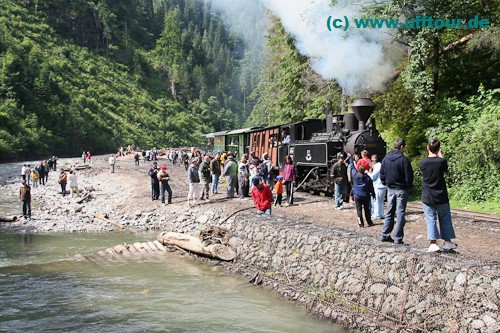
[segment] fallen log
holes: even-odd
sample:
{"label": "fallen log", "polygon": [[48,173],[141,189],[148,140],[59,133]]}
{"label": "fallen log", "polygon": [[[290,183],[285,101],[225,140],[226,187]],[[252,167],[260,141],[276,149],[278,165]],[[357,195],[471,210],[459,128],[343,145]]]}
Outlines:
{"label": "fallen log", "polygon": [[164,245],[168,244],[177,246],[185,250],[195,253],[199,255],[222,260],[227,261],[233,260],[236,254],[232,249],[227,246],[220,244],[212,244],[207,246],[203,246],[202,241],[198,238],[192,236],[174,232],[162,232],[157,236],[157,240]]}
{"label": "fallen log", "polygon": [[17,220],[18,218],[18,216],[14,215],[0,215],[0,222],[13,222]]}

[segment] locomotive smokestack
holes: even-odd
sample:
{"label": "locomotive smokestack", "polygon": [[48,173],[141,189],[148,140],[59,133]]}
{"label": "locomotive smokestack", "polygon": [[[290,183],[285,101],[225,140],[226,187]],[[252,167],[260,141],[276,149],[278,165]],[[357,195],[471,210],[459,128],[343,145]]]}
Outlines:
{"label": "locomotive smokestack", "polygon": [[375,110],[376,106],[370,98],[358,98],[360,99],[355,99],[351,105],[351,107],[359,122],[358,130],[366,130],[366,122],[369,118],[373,112]]}
{"label": "locomotive smokestack", "polygon": [[329,101],[325,107],[326,119],[326,131],[327,133],[331,133],[333,130],[333,120],[332,107],[330,102]]}

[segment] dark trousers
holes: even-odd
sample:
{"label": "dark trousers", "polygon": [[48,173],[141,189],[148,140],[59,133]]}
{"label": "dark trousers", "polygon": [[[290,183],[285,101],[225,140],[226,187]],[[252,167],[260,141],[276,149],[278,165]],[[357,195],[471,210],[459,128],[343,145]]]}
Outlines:
{"label": "dark trousers", "polygon": [[285,182],[286,188],[287,200],[288,204],[293,204],[293,182],[291,181],[287,181]]}
{"label": "dark trousers", "polygon": [[23,199],[22,204],[23,217],[31,217],[31,201],[29,200],[24,200]]}
{"label": "dark trousers", "polygon": [[249,186],[248,179],[247,179],[243,176],[239,176],[238,179],[239,186],[239,190],[238,193],[240,198],[248,197],[249,195]]}
{"label": "dark trousers", "polygon": [[370,202],[370,197],[364,198],[359,198],[355,197],[355,204],[358,218],[359,224],[364,225],[364,224],[362,213],[363,209],[364,211],[366,220],[369,225],[373,224],[372,223],[371,217]]}
{"label": "dark trousers", "polygon": [[275,207],[278,203],[281,207],[282,203],[282,196],[284,195],[280,194],[278,194],[277,193],[276,198],[274,203]]}
{"label": "dark trousers", "polygon": [[151,182],[152,192],[152,198],[153,200],[157,200],[159,197],[159,192],[160,190],[159,186],[159,182]]}
{"label": "dark trousers", "polygon": [[160,186],[161,203],[165,203],[165,191],[167,191],[168,195],[168,203],[171,204],[172,202],[172,191],[168,183],[167,184],[163,184],[163,182]]}
{"label": "dark trousers", "polygon": [[60,186],[61,184],[61,188],[62,196],[65,196],[66,194],[66,183],[61,183]]}

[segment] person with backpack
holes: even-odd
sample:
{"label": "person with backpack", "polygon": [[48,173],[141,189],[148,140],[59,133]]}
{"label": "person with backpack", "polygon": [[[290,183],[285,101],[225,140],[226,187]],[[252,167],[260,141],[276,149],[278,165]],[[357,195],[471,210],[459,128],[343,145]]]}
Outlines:
{"label": "person with backpack", "polygon": [[206,155],[203,157],[203,161],[200,165],[199,169],[201,186],[202,186],[200,200],[209,200],[209,196],[211,177],[210,161],[210,157]]}
{"label": "person with backpack", "polygon": [[67,175],[63,168],[62,169],[61,167],[60,172],[58,179],[58,183],[60,184],[61,188],[62,196],[64,197],[66,194],[67,176]]}

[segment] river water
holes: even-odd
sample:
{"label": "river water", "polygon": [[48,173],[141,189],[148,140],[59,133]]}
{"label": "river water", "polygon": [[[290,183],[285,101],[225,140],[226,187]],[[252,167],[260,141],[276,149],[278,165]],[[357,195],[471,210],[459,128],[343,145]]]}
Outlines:
{"label": "river water", "polygon": [[[105,234],[15,234],[0,231],[0,332],[334,332],[347,332],[342,327],[309,316],[304,309],[259,286],[253,286],[244,279],[221,268],[198,262],[170,253],[150,258],[132,258],[114,261],[96,260],[88,262],[77,262],[61,260],[76,254],[91,255],[98,251],[118,244],[155,239],[156,234],[111,233]],[[4,165],[0,165],[0,175],[7,183],[15,181],[18,165],[9,166],[15,173],[5,171]],[[19,208],[18,200],[6,204],[5,196],[0,198],[4,208],[17,212]]]}

